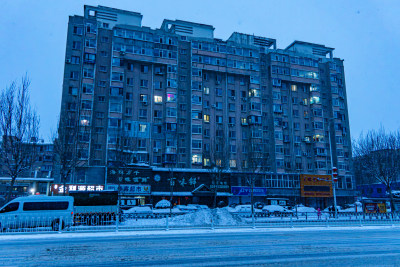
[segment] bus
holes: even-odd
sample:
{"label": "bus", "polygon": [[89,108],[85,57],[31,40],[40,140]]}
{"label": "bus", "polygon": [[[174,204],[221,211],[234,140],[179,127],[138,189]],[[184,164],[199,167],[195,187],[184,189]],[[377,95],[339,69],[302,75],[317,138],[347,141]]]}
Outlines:
{"label": "bus", "polygon": [[74,198],[74,225],[90,225],[109,224],[115,222],[118,214],[118,192],[116,191],[77,192],[72,192],[72,191],[68,194]]}

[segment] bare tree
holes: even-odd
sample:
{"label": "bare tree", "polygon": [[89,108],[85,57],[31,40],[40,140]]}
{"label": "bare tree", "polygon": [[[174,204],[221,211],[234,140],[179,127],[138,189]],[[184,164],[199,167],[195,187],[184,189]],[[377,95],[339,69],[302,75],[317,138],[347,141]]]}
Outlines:
{"label": "bare tree", "polygon": [[79,133],[79,126],[78,119],[71,112],[59,117],[57,134],[53,134],[53,144],[54,162],[57,167],[60,176],[60,180],[63,185],[63,195],[67,194],[66,193],[66,186],[67,180],[73,173],[79,162],[77,151],[77,145],[79,137],[84,138],[85,134],[83,133]]}
{"label": "bare tree", "polygon": [[212,188],[214,194],[213,203],[213,208],[216,208],[217,204],[218,186],[222,180],[224,175],[230,168],[229,164],[230,154],[229,148],[226,141],[227,141],[223,129],[216,129],[221,131],[223,135],[215,136],[212,140],[211,138],[210,144],[209,151],[204,151],[204,157],[209,159],[208,169],[211,177],[214,188]]}
{"label": "bare tree", "polygon": [[2,137],[2,146],[0,150],[0,161],[5,173],[11,177],[11,181],[9,190],[6,196],[6,201],[9,201],[12,195],[12,191],[17,177],[26,171],[30,169],[33,164],[36,160],[36,154],[37,150],[35,145],[38,137],[39,121],[38,115],[32,107],[30,102],[29,91],[30,82],[27,76],[23,76],[21,84],[14,82],[8,87],[1,92],[0,99],[0,133]]}
{"label": "bare tree", "polygon": [[393,202],[392,187],[397,180],[400,174],[400,131],[390,132],[386,132],[382,126],[381,129],[369,131],[366,135],[361,134],[359,138],[353,142],[353,150],[355,161],[354,168],[369,182],[379,182],[385,185],[390,197],[392,210],[396,210]]}
{"label": "bare tree", "polygon": [[250,186],[251,208],[252,218],[254,218],[254,190],[256,179],[260,179],[260,175],[262,172],[267,170],[268,162],[268,154],[265,149],[264,145],[261,138],[253,138],[250,133],[249,137],[247,140],[246,145],[247,149],[246,153],[247,157],[247,166],[245,166],[248,172],[246,179],[247,184]]}

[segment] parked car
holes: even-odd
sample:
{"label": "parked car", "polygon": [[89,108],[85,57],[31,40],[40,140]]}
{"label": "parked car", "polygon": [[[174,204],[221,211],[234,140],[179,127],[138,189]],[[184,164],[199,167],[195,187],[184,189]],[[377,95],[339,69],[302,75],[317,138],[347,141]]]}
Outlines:
{"label": "parked car", "polygon": [[27,197],[20,197],[13,200],[8,203],[0,209],[0,230],[9,229],[35,227],[51,227],[55,231],[62,229],[73,224],[74,204],[74,198],[69,196],[29,196]]}
{"label": "parked car", "polygon": [[293,211],[283,207],[279,205],[267,205],[263,207],[262,211],[270,215],[281,215],[288,216],[288,215],[293,213]]}

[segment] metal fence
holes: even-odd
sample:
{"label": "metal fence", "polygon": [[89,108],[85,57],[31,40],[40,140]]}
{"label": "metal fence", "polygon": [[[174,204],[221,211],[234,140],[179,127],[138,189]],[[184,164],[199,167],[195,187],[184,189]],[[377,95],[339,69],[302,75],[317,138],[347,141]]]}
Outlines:
{"label": "metal fence", "polygon": [[92,216],[88,219],[83,220],[82,217],[75,217],[74,221],[61,217],[50,217],[32,216],[28,217],[6,216],[0,217],[0,234],[28,233],[63,232],[117,231],[163,230],[182,229],[211,229],[234,228],[263,228],[286,227],[309,227],[368,226],[379,226],[383,225],[390,226],[400,226],[400,213],[373,213],[369,214],[345,212],[340,212],[336,218],[333,213],[323,212],[321,214],[315,213],[271,213],[267,214],[255,213],[253,217],[250,213],[236,213],[222,212],[219,209],[200,212],[192,212],[184,214],[129,214],[98,216]]}

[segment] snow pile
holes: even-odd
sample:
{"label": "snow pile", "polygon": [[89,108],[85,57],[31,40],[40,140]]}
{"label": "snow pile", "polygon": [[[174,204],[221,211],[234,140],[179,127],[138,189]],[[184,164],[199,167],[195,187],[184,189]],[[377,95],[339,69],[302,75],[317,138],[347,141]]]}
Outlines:
{"label": "snow pile", "polygon": [[263,207],[263,211],[274,212],[287,212],[287,211],[284,207],[277,205],[267,205]]}
{"label": "snow pile", "polygon": [[185,213],[185,211],[183,211],[180,209],[176,207],[173,207],[171,211],[169,208],[155,209],[153,211],[154,214],[169,214],[170,212],[173,213]]}
{"label": "snow pile", "polygon": [[236,225],[240,223],[240,219],[234,218],[230,212],[225,208],[218,208],[214,210],[206,209],[199,210],[195,212],[171,218],[171,225],[210,225],[212,218],[214,225]]}
{"label": "snow pile", "polygon": [[152,214],[153,212],[151,208],[147,206],[135,206],[137,207],[133,207],[128,210],[124,211],[124,213],[136,213],[145,214],[143,213],[148,214]]}
{"label": "snow pile", "polygon": [[157,203],[156,202],[155,208],[169,208],[171,205],[170,201],[164,199],[162,200]]}
{"label": "snow pile", "polygon": [[297,212],[307,213],[316,212],[317,212],[317,210],[311,207],[307,207],[303,206],[305,207],[299,207],[297,208]]}

